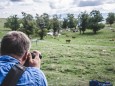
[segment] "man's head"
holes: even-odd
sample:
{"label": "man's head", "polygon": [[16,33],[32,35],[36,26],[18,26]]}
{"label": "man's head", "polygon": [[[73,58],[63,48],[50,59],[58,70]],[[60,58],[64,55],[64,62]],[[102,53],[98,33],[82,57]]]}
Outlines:
{"label": "man's head", "polygon": [[31,43],[29,39],[23,32],[17,31],[12,31],[8,32],[2,39],[1,44],[1,55],[15,55],[20,57],[24,55],[27,51],[28,53],[29,48],[30,50]]}

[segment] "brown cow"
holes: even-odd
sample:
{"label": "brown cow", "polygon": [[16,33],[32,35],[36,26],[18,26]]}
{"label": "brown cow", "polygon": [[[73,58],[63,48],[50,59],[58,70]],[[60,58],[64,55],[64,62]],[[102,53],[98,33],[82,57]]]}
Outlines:
{"label": "brown cow", "polygon": [[69,38],[67,41],[66,39],[66,43],[70,43],[71,41]]}

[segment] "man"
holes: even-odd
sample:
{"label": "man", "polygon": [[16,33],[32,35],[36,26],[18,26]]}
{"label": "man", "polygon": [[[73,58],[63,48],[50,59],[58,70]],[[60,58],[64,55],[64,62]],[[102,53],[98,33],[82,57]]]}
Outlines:
{"label": "man", "polygon": [[26,69],[19,80],[18,81],[16,86],[47,86],[47,82],[46,78],[44,74],[40,69],[40,63],[41,61],[39,57],[40,53],[39,51],[35,51],[31,52],[34,53],[35,57],[33,60],[30,52],[29,52],[31,45],[31,43],[29,39],[23,32],[17,31],[11,31],[5,35],[2,39],[1,44],[1,48],[0,65],[0,84],[1,84],[7,74],[13,65],[18,64],[25,65],[25,62],[29,64],[26,65]]}

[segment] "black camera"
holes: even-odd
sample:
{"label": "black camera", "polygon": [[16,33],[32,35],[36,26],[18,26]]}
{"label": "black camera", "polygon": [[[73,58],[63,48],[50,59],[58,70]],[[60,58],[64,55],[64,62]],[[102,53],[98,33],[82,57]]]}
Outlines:
{"label": "black camera", "polygon": [[[31,53],[32,57],[33,60],[35,58],[35,54],[33,53]],[[40,54],[39,53],[39,58],[42,59],[42,55]]]}

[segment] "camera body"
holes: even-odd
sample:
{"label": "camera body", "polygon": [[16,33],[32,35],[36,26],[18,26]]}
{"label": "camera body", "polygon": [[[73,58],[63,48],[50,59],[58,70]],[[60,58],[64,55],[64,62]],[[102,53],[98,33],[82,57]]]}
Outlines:
{"label": "camera body", "polygon": [[[31,53],[32,57],[33,60],[35,58],[35,54],[33,53]],[[40,54],[39,53],[39,58],[42,59],[42,55]]]}
{"label": "camera body", "polygon": [[[28,58],[24,64],[24,66],[29,67],[29,60]],[[35,57],[35,54],[33,53],[31,53],[32,59],[36,58]],[[40,54],[39,53],[39,58],[42,59],[42,55]]]}

